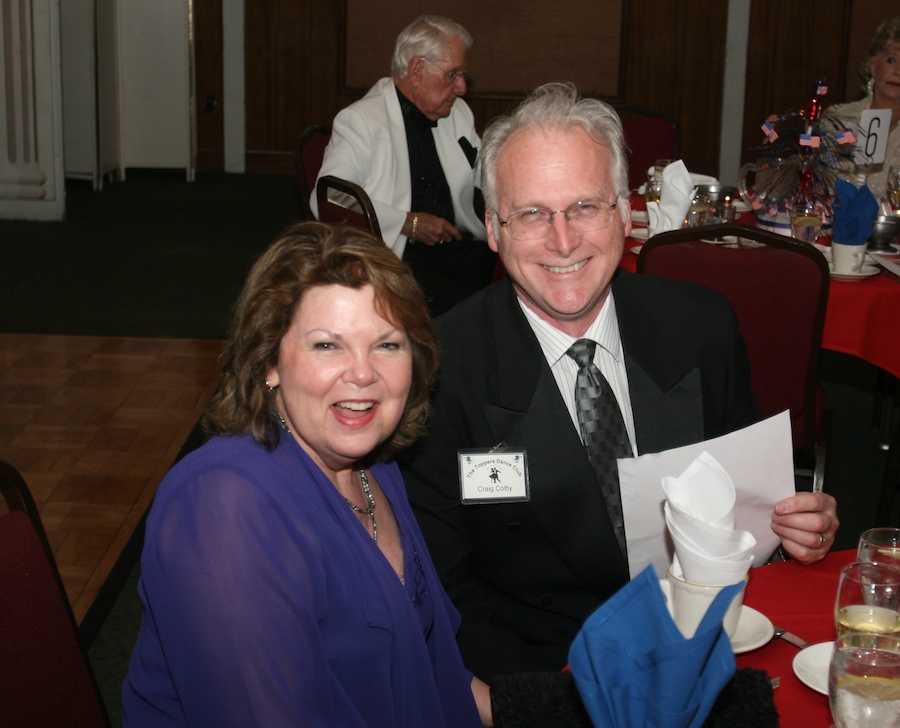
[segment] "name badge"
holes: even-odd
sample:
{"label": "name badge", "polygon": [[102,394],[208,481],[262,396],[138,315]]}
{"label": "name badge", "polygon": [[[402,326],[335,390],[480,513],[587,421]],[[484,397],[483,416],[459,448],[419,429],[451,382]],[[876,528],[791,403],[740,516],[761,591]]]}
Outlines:
{"label": "name badge", "polygon": [[458,451],[458,462],[461,500],[462,504],[506,502],[524,502],[530,500],[526,449],[508,449],[504,447],[490,450],[471,449]]}

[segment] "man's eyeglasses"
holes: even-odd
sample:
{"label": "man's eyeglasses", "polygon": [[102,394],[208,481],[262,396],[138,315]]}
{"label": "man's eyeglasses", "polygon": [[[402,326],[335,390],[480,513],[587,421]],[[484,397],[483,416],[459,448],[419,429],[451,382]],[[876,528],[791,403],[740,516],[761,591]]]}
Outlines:
{"label": "man's eyeglasses", "polygon": [[461,70],[448,71],[443,68],[434,61],[424,55],[420,57],[434,66],[445,74],[450,84],[455,83],[462,80],[469,84],[471,77],[468,72]]}
{"label": "man's eyeglasses", "polygon": [[511,237],[518,240],[535,240],[545,237],[553,223],[553,216],[558,213],[563,213],[566,221],[577,232],[590,232],[606,228],[613,219],[614,211],[618,204],[618,199],[610,203],[599,199],[586,199],[574,203],[565,209],[552,211],[545,208],[532,208],[511,213],[506,220],[498,219],[499,224],[506,227]]}

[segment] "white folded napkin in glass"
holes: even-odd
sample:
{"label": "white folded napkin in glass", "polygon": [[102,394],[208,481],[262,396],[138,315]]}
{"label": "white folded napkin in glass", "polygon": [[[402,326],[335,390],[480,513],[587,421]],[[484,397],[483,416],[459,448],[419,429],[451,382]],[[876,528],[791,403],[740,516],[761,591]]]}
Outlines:
{"label": "white folded napkin in glass", "polygon": [[693,200],[696,187],[683,161],[678,160],[664,167],[662,174],[662,183],[659,202],[647,202],[649,237],[664,231],[679,229],[683,226],[684,220]]}
{"label": "white folded napkin in glass", "polygon": [[749,531],[735,530],[734,525],[734,507],[736,496],[733,482],[721,465],[704,450],[680,476],[663,478],[662,486],[666,497],[664,508],[666,523],[675,548],[675,558],[685,580],[698,584],[721,585],[736,583],[742,579],[752,565],[756,540]]}

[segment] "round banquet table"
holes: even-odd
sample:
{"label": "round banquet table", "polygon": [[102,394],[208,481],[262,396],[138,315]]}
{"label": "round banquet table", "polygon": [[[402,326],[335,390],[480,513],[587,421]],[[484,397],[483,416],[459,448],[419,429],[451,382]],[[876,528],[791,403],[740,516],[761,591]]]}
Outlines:
{"label": "round banquet table", "polygon": [[[855,558],[855,550],[830,552],[821,562],[807,566],[793,560],[752,569],[745,593],[744,604],[761,612],[777,627],[783,628],[814,644],[835,639],[833,608],[840,569]],[[828,698],[803,684],[793,672],[792,662],[799,649],[781,638],[773,638],[769,643],[755,650],[736,656],[737,666],[764,669],[772,677],[780,677],[780,686],[773,691],[782,728],[828,728],[831,722]]]}
{"label": "round banquet table", "polygon": [[[850,282],[831,279],[822,342],[822,348],[856,356],[900,378],[900,338],[897,334],[897,318],[900,313],[900,278],[882,268],[878,275]],[[646,241],[630,237],[625,240],[625,253],[619,266],[625,270],[636,271],[638,255],[630,251]],[[755,225],[755,217],[751,214],[742,214],[736,222],[746,225]],[[633,209],[644,209],[643,199],[632,196]],[[891,259],[900,265],[900,255]]]}

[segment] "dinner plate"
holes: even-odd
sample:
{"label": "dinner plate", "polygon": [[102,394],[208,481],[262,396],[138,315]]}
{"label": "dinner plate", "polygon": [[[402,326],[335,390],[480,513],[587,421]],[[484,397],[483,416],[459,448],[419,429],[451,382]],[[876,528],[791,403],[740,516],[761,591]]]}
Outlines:
{"label": "dinner plate", "polygon": [[828,695],[828,676],[830,663],[833,650],[834,642],[830,641],[816,644],[802,650],[794,657],[792,665],[795,674],[805,685],[822,694]]}
{"label": "dinner plate", "polygon": [[639,245],[637,245],[630,248],[630,252],[636,255],[638,255],[643,247],[643,244]]}
{"label": "dinner plate", "polygon": [[648,228],[644,227],[632,227],[630,237],[637,239],[645,240],[649,238],[649,233]]}
{"label": "dinner plate", "polygon": [[836,280],[851,282],[862,280],[878,274],[879,270],[878,266],[864,264],[858,272],[846,273],[835,273],[833,270],[833,265],[829,264],[830,276]]}
{"label": "dinner plate", "polygon": [[[771,621],[760,612],[746,605],[742,605],[735,634],[730,638],[732,649],[736,655],[756,649],[768,643],[774,637],[774,627]],[[667,579],[661,579],[659,583],[667,602],[667,606],[671,614],[671,604],[669,600],[669,585]]]}
{"label": "dinner plate", "polygon": [[649,219],[647,211],[643,210],[631,210],[631,218],[633,223],[641,224],[645,225],[649,223]]}

